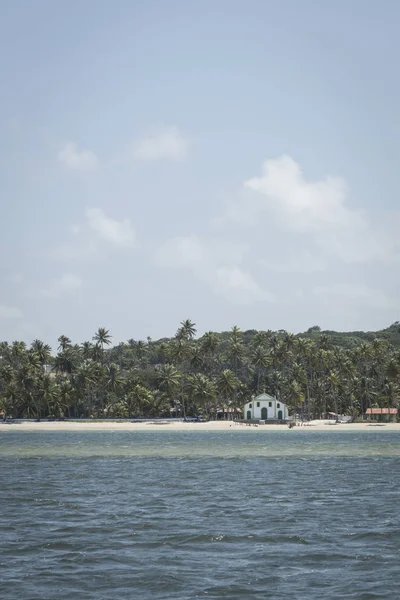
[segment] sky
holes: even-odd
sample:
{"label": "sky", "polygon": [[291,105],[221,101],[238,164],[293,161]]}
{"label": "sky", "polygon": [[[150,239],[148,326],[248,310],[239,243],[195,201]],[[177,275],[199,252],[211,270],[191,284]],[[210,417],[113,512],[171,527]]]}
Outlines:
{"label": "sky", "polygon": [[398,75],[400,3],[395,0],[338,0],[329,3],[318,0],[112,0],[1,0],[0,5],[0,339],[31,341],[37,337],[55,346],[61,333],[78,342],[91,338],[99,326],[110,329],[115,343],[129,339],[159,338],[173,335],[182,320],[190,317],[197,325],[198,332],[227,330],[234,325],[247,329],[302,331],[314,325],[337,330],[378,330],[400,318],[400,207],[399,203],[400,81]]}

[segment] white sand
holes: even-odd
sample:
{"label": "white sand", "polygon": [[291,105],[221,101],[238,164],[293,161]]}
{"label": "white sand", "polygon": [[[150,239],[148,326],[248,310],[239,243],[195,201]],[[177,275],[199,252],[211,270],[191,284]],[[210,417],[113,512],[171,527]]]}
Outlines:
{"label": "white sand", "polygon": [[[60,421],[48,422],[42,421],[40,422],[27,422],[10,424],[6,423],[0,423],[0,431],[9,431],[21,430],[30,431],[78,431],[101,430],[161,431],[207,431],[230,430],[257,431],[288,430],[288,425],[261,425],[256,427],[229,421],[214,421],[202,423],[168,422],[143,422],[139,423],[123,422],[88,422]],[[347,424],[349,423],[337,423],[320,420],[314,420],[303,426],[297,426],[290,431],[308,431],[312,430],[325,431],[358,431],[362,429],[400,431],[400,423],[378,423],[370,422]]]}

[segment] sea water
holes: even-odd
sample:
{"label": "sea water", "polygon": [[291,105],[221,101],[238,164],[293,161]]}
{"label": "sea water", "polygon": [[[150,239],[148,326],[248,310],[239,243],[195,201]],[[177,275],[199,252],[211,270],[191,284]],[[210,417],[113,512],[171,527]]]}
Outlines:
{"label": "sea water", "polygon": [[12,425],[0,428],[0,596],[3,600],[120,599],[298,599],[400,599],[400,528],[399,521],[400,433],[376,427],[359,431],[272,430],[182,431],[65,431],[53,432],[12,430]]}

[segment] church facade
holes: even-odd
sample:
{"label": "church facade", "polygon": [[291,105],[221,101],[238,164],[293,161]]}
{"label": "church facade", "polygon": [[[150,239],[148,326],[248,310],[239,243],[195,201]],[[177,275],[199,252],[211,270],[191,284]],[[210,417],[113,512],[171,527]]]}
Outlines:
{"label": "church facade", "polygon": [[283,402],[265,393],[252,398],[251,401],[245,404],[243,412],[243,418],[246,420],[286,420],[288,417],[288,408]]}

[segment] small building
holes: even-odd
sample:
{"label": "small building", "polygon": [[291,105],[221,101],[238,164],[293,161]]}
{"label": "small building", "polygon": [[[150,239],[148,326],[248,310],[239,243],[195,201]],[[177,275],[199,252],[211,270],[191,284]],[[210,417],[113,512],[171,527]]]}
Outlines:
{"label": "small building", "polygon": [[378,420],[389,419],[392,417],[396,417],[398,413],[398,409],[396,408],[368,408],[366,411],[366,415],[371,419]]}
{"label": "small building", "polygon": [[325,419],[330,420],[339,420],[340,416],[338,413],[332,412],[327,412],[325,415]]}
{"label": "small building", "polygon": [[286,420],[288,417],[288,408],[283,402],[265,393],[253,398],[251,401],[245,404],[243,413],[246,420]]}
{"label": "small building", "polygon": [[237,407],[232,407],[222,406],[217,408],[217,419],[220,420],[234,420],[241,419],[242,417],[242,411],[241,409]]}

